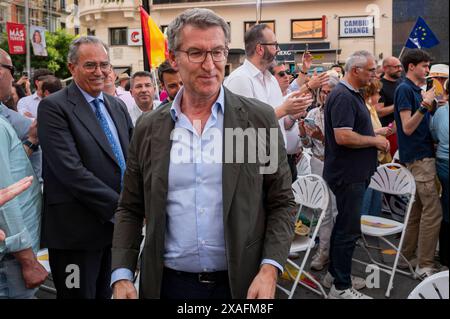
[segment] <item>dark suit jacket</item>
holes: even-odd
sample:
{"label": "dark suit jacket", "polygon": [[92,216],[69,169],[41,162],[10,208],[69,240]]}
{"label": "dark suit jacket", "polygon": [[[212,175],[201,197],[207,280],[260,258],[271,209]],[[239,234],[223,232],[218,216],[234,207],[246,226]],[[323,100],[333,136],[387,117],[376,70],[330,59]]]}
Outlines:
{"label": "dark suit jacket", "polygon": [[[225,101],[224,128],[278,128],[278,169],[274,174],[266,175],[259,174],[259,165],[248,163],[245,156],[245,163],[224,163],[222,171],[223,185],[223,214],[227,261],[232,298],[245,298],[249,287],[259,269],[261,261],[266,258],[275,260],[284,267],[294,232],[294,203],[291,187],[291,175],[288,164],[282,136],[272,108],[256,100],[236,95],[225,89]],[[170,133],[175,126],[170,114],[171,103],[140,118],[130,145],[128,163],[124,181],[125,185],[121,197],[116,215],[116,222],[113,239],[112,260],[112,269],[127,268],[135,272],[141,236],[142,220],[146,217],[146,235],[142,258],[140,285],[140,298],[159,298],[162,278],[164,243],[166,227],[166,204],[168,189],[168,172],[171,146]],[[184,228],[179,231],[189,231]]]}
{"label": "dark suit jacket", "polygon": [[[93,111],[76,85],[73,83],[62,90],[42,100],[38,108],[38,134],[43,154],[44,200],[42,226],[42,238],[43,246],[56,249],[101,249],[111,244],[112,239],[113,225],[110,221],[117,207],[121,186],[120,168],[115,158],[110,145]],[[127,157],[127,151],[133,128],[131,120],[123,102],[104,93],[105,105],[115,124],[125,158]]]}

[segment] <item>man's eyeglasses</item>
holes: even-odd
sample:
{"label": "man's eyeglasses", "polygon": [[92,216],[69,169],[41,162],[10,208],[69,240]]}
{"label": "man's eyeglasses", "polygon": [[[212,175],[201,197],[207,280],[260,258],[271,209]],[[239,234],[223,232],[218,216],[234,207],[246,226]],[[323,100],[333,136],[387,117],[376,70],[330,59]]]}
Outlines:
{"label": "man's eyeglasses", "polygon": [[1,63],[0,62],[0,66],[1,66],[9,70],[12,76],[14,76],[15,71],[15,67],[13,65],[9,65]]}
{"label": "man's eyeglasses", "polygon": [[111,64],[108,62],[102,62],[98,64],[93,62],[88,62],[82,65],[83,69],[87,71],[88,72],[93,72],[99,67],[101,71],[106,72],[111,70]]}
{"label": "man's eyeglasses", "polygon": [[402,65],[401,64],[399,65],[387,65],[387,67],[391,68],[402,69]]}
{"label": "man's eyeglasses", "polygon": [[222,62],[226,60],[228,55],[228,49],[226,48],[217,48],[219,49],[207,50],[189,49],[185,51],[186,50],[175,50],[187,54],[188,60],[193,63],[204,63],[208,54],[210,54],[214,62]]}
{"label": "man's eyeglasses", "polygon": [[287,71],[281,71],[276,74],[280,77],[284,77],[285,75],[289,75],[291,74]]}
{"label": "man's eyeglasses", "polygon": [[272,45],[276,47],[278,49],[280,48],[278,42],[274,42],[270,43],[258,43],[261,45]]}

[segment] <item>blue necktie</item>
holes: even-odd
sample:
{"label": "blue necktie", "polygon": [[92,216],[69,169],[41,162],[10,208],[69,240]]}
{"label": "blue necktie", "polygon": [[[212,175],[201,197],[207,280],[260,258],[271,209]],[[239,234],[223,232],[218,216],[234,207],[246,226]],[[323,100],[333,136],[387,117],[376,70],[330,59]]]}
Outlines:
{"label": "blue necktie", "polygon": [[124,156],[119,146],[110,129],[106,119],[100,108],[100,103],[98,97],[92,101],[95,107],[95,114],[109,142],[115,157],[119,165],[121,172],[121,181],[126,167]]}

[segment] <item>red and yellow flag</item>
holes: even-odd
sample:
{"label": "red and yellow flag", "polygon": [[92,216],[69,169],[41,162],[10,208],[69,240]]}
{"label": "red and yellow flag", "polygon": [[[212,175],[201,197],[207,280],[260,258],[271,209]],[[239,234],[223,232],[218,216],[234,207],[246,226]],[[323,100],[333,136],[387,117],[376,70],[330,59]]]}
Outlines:
{"label": "red and yellow flag", "polygon": [[160,29],[157,25],[144,9],[141,5],[140,10],[142,31],[144,44],[146,48],[149,64],[153,68],[157,67],[164,62],[167,56],[167,47],[166,40],[163,34]]}

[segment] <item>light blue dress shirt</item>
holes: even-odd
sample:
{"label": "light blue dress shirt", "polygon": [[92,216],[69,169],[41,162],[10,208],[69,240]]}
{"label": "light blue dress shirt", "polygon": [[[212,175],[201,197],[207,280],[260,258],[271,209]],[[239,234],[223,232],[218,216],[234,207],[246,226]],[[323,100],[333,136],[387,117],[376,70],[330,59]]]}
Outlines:
{"label": "light blue dress shirt", "polygon": [[[174,100],[170,110],[175,126],[171,136],[172,142],[169,167],[167,209],[167,218],[165,240],[164,265],[171,269],[193,273],[208,272],[227,270],[227,263],[225,247],[223,216],[222,182],[223,124],[225,108],[224,99],[224,90],[222,86],[220,92],[211,110],[211,114],[200,135],[186,115],[181,112],[181,102],[184,89],[180,90]],[[120,268],[113,272],[111,283],[124,279],[133,280],[133,275],[131,270]],[[277,267],[282,271],[282,267],[274,261],[265,259],[261,263],[269,263]]]}
{"label": "light blue dress shirt", "polygon": [[[0,102],[0,115],[5,117],[6,119],[12,126],[16,132],[20,140],[23,142],[28,139],[28,132],[33,120],[22,115],[17,112],[12,110],[8,108]],[[41,183],[42,181],[41,177],[42,169],[42,152],[39,146],[39,150],[33,152],[29,157],[30,161],[35,172]]]}
{"label": "light blue dress shirt", "polygon": [[438,144],[436,154],[437,158],[445,159],[449,160],[449,105],[448,103],[438,108],[431,120],[430,125],[430,130],[434,140],[438,141]]}
{"label": "light blue dress shirt", "polygon": [[40,185],[21,142],[12,126],[4,117],[0,115],[0,188],[5,188],[27,176],[34,176],[32,185],[26,190],[13,199],[1,206],[0,207],[0,227],[6,234],[6,240],[0,243],[0,261],[6,254],[32,248],[36,254],[39,248],[40,236],[41,209],[42,201]]}

